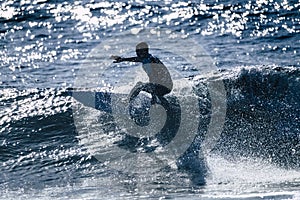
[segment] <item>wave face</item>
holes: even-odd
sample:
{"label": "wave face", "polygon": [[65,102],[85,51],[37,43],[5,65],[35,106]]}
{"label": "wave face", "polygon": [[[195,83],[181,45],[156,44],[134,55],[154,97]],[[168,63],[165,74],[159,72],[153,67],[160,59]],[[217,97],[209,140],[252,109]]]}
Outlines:
{"label": "wave face", "polygon": [[[0,188],[4,189],[21,187],[30,188],[42,188],[55,186],[59,187],[68,184],[75,184],[88,177],[117,177],[121,176],[102,165],[87,152],[85,148],[79,142],[78,136],[72,114],[72,104],[80,104],[67,95],[64,89],[35,89],[19,90],[12,88],[1,88],[0,93],[1,110],[0,115],[0,147],[1,177]],[[251,67],[226,70],[207,76],[194,77],[195,91],[199,97],[200,112],[203,119],[210,119],[210,99],[206,91],[208,83],[221,79],[224,83],[227,95],[227,108],[226,119],[221,136],[211,154],[221,156],[232,162],[247,158],[263,160],[267,163],[289,169],[299,169],[300,135],[300,98],[299,85],[300,70],[296,68],[271,67]],[[194,154],[198,150],[205,135],[205,128],[209,120],[199,130],[198,137],[180,160],[181,167],[188,171],[200,161]],[[195,173],[203,173],[203,169],[193,171],[193,175],[186,178],[198,179]],[[159,177],[170,176],[169,172],[160,172]],[[177,171],[171,177],[176,180],[181,172]]]}
{"label": "wave face", "polygon": [[222,134],[222,138],[216,147],[215,151],[223,154],[233,159],[244,156],[259,157],[281,166],[292,168],[299,168],[300,162],[299,151],[300,145],[300,122],[300,93],[299,88],[300,84],[299,79],[300,71],[296,68],[268,67],[254,67],[250,68],[240,68],[233,73],[229,70],[222,71],[222,78],[224,82],[227,94],[227,107],[226,120]]}

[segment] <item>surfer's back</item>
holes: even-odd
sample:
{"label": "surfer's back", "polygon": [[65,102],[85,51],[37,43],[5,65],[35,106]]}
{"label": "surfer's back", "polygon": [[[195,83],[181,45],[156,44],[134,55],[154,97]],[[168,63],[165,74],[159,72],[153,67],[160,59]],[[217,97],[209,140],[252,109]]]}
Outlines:
{"label": "surfer's back", "polygon": [[143,59],[142,62],[144,71],[146,72],[149,78],[149,82],[152,83],[161,85],[166,87],[171,90],[172,90],[173,86],[173,82],[170,74],[166,66],[161,62],[159,58],[155,57],[150,54],[148,54],[148,56]]}

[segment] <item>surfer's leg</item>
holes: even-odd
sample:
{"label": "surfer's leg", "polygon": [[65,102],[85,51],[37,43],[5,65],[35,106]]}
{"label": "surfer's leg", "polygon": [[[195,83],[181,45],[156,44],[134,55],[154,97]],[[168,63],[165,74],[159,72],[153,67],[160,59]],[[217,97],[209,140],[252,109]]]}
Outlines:
{"label": "surfer's leg", "polygon": [[149,109],[147,109],[150,105],[146,103],[143,99],[141,105],[143,105],[142,107],[138,106],[136,106],[135,99],[139,94],[142,91],[149,92],[147,93],[152,93],[151,85],[148,84],[150,83],[144,83],[146,84],[142,84],[138,85],[133,89],[129,98],[129,112],[131,119],[133,119],[136,124],[140,126],[146,126],[149,124],[150,120],[150,116]]}
{"label": "surfer's leg", "polygon": [[151,104],[160,103],[161,99],[164,98],[163,96],[171,92],[171,90],[164,86],[158,84],[154,84],[153,87],[152,99]]}
{"label": "surfer's leg", "polygon": [[171,92],[172,91],[168,88],[162,85],[156,84],[156,91],[155,91],[158,96],[163,96]]}
{"label": "surfer's leg", "polygon": [[132,101],[140,92],[144,86],[144,83],[140,82],[137,82],[137,83],[131,91],[129,95],[128,96],[130,101]]}
{"label": "surfer's leg", "polygon": [[151,94],[152,96],[154,93],[154,84],[150,83],[144,83],[144,84],[140,82],[140,84],[135,86],[132,90],[132,93],[131,91],[129,98],[131,102],[141,91],[144,91]]}
{"label": "surfer's leg", "polygon": [[156,99],[158,98],[160,100],[165,95],[171,92],[172,91],[168,88],[162,85],[151,83],[144,83],[138,82],[138,83],[132,90],[129,97],[130,97],[129,99],[130,103],[141,91],[144,91],[151,94],[152,98],[151,104],[159,103],[160,102]]}

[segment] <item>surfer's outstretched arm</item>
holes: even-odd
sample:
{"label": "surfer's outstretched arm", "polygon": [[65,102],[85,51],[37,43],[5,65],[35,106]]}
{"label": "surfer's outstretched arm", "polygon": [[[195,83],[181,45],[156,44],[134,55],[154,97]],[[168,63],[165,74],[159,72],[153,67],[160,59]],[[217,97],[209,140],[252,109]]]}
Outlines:
{"label": "surfer's outstretched arm", "polygon": [[142,61],[139,57],[135,57],[123,58],[119,56],[111,56],[111,58],[115,60],[114,63],[118,63],[126,61],[133,62],[142,62]]}

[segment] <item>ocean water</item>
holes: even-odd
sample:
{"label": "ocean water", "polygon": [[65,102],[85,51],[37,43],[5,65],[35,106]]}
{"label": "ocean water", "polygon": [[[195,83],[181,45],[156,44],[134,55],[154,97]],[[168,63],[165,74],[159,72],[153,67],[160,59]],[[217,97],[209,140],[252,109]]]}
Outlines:
{"label": "ocean water", "polygon": [[[16,1],[1,1],[0,7],[0,199],[300,199],[300,57],[300,1],[266,1],[262,0],[252,1],[172,1],[111,1],[85,0],[81,1],[39,0],[20,0]],[[69,88],[90,91],[122,87],[129,91],[132,87],[131,80],[135,78],[130,69],[138,70],[142,65],[123,63],[114,65],[108,56],[114,52],[122,56],[134,55],[135,46],[127,46],[131,43],[129,33],[144,30],[162,30],[168,34],[175,33],[182,35],[178,40],[179,48],[173,48],[173,53],[167,50],[168,40],[150,42],[151,53],[161,59],[172,72],[174,78],[190,84],[198,102],[195,135],[188,147],[177,160],[161,169],[156,170],[149,160],[135,152],[135,162],[129,163],[126,157],[117,158],[113,165],[126,166],[121,170],[110,164],[111,160],[97,159],[90,150],[90,144],[81,133],[92,134],[96,131],[104,153],[109,153],[116,132],[109,114],[86,107],[68,94]],[[189,55],[203,59],[204,67],[200,69],[191,64]],[[213,145],[203,151],[203,143],[213,141]],[[215,83],[216,88],[221,82],[220,91],[209,88]],[[218,137],[208,137],[209,133],[219,132]],[[193,39],[195,45],[189,45],[188,40]],[[130,171],[140,165],[139,171]],[[211,124],[217,115],[220,119]],[[186,95],[189,90],[181,89]]]}

